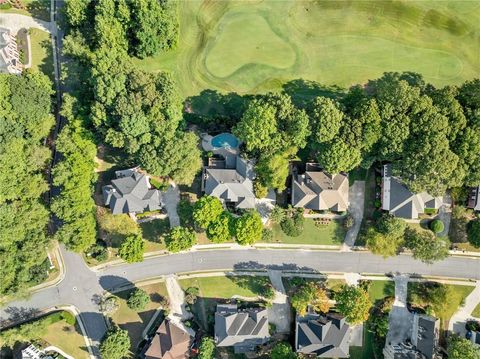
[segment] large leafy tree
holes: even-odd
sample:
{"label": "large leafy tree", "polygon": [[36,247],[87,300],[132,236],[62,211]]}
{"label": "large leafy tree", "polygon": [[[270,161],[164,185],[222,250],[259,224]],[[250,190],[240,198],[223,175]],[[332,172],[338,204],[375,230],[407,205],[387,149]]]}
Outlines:
{"label": "large leafy tree", "polygon": [[414,258],[419,259],[425,263],[432,264],[433,262],[443,260],[448,256],[449,250],[449,243],[447,239],[439,238],[435,237],[435,235],[429,231],[420,231],[412,229],[407,229],[405,237],[405,246],[412,251]]}
{"label": "large leafy tree", "polygon": [[103,339],[100,345],[100,351],[102,358],[107,359],[121,359],[125,357],[129,354],[131,342],[127,331],[116,327],[112,328],[114,329],[109,330]]}
{"label": "large leafy tree", "polygon": [[128,300],[127,299],[127,304],[129,308],[137,311],[143,310],[150,301],[150,298],[146,291],[143,290],[139,288],[137,288],[130,294]]}
{"label": "large leafy tree", "polygon": [[310,121],[312,129],[312,136],[315,141],[319,143],[331,141],[336,137],[340,130],[344,116],[341,106],[337,101],[323,97],[317,97],[313,102],[310,112]]}
{"label": "large leafy tree", "polygon": [[478,219],[471,221],[468,225],[468,240],[471,244],[477,248],[480,247],[480,219]]}
{"label": "large leafy tree", "polygon": [[447,351],[448,353],[448,358],[453,359],[480,359],[480,349],[473,344],[470,340],[460,337],[456,335],[449,336]]}
{"label": "large leafy tree", "polygon": [[349,285],[344,285],[340,291],[336,293],[335,298],[337,303],[336,306],[339,312],[345,316],[348,322],[354,325],[361,323],[368,319],[370,309],[372,305],[368,293],[363,288]]}
{"label": "large leafy tree", "polygon": [[196,224],[203,229],[207,229],[211,223],[216,222],[220,216],[224,211],[222,204],[218,198],[213,196],[203,196],[195,203],[193,213],[193,218]]}
{"label": "large leafy tree", "polygon": [[365,236],[366,246],[372,253],[382,255],[384,258],[392,256],[395,256],[398,252],[401,246],[403,238],[401,237],[397,237],[387,234],[379,232],[373,228],[369,228]]}
{"label": "large leafy tree", "polygon": [[207,235],[210,240],[214,243],[220,243],[225,242],[229,240],[233,237],[234,233],[234,217],[228,212],[224,212],[214,221],[209,224],[207,231]]}
{"label": "large leafy tree", "polygon": [[143,261],[143,257],[145,244],[141,235],[131,235],[126,238],[121,244],[118,253],[120,257],[129,263],[139,262]]}
{"label": "large leafy tree", "polygon": [[294,352],[293,351],[291,345],[287,343],[283,342],[278,342],[280,343],[275,344],[271,352],[270,358],[273,359],[295,359],[299,356]]}
{"label": "large leafy tree", "polygon": [[318,146],[318,154],[317,159],[326,171],[333,174],[337,174],[341,172],[347,172],[358,166],[362,160],[361,156],[361,152],[359,148],[351,146],[339,138],[330,142],[322,143]]}
{"label": "large leafy tree", "polygon": [[180,227],[175,227],[170,230],[170,232],[166,235],[165,240],[166,246],[169,251],[173,253],[189,249],[196,243],[196,237],[195,232],[188,228]]}
{"label": "large leafy tree", "polygon": [[262,234],[263,226],[259,213],[255,211],[251,211],[244,214],[235,221],[235,234],[236,240],[239,244],[244,245],[250,245],[258,241],[262,238]]}
{"label": "large leafy tree", "polygon": [[306,284],[298,288],[291,298],[291,303],[298,315],[302,316],[306,314],[308,306],[310,305],[317,311],[324,313],[328,313],[331,307],[328,296],[325,289],[320,286],[316,283],[312,282],[307,282]]}
{"label": "large leafy tree", "polygon": [[215,350],[216,346],[215,345],[215,341],[210,337],[204,336],[201,341],[200,343],[199,350],[198,359],[214,359],[215,357]]}

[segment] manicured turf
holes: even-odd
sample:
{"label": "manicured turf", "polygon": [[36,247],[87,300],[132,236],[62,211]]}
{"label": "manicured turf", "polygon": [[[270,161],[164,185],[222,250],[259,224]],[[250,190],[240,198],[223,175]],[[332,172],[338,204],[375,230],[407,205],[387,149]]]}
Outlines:
{"label": "manicured turf", "polygon": [[374,302],[387,296],[394,296],[395,292],[395,286],[393,281],[377,280],[371,281],[371,285],[368,293],[371,300]]}
{"label": "manicured turf", "polygon": [[168,218],[164,219],[156,219],[149,222],[145,222],[140,224],[142,231],[143,237],[146,241],[146,246],[145,251],[158,250],[165,248],[163,237],[169,230],[170,226]]}
{"label": "manicured turf", "polygon": [[318,227],[316,226],[313,219],[307,218],[305,220],[303,233],[297,237],[292,237],[288,236],[284,233],[279,225],[273,225],[274,237],[272,243],[295,244],[331,245],[341,245],[344,239],[345,233],[345,228],[339,223],[333,220],[329,225]]}
{"label": "manicured turf", "polygon": [[51,0],[20,0],[19,3],[25,8],[19,9],[12,7],[9,9],[0,9],[0,13],[4,12],[7,13],[15,13],[23,15],[30,16],[46,21],[50,21],[50,6]]}
{"label": "manicured turf", "polygon": [[141,335],[143,331],[155,312],[160,307],[160,297],[166,297],[168,296],[164,282],[157,283],[140,287],[140,288],[144,290],[150,295],[151,300],[143,311],[137,312],[129,308],[126,303],[131,290],[124,291],[114,294],[119,297],[120,307],[112,316],[113,321],[120,326],[120,328],[127,330],[131,340],[131,350],[134,351],[142,339]]}
{"label": "manicured turf", "polygon": [[71,325],[62,320],[48,326],[47,333],[41,338],[50,344],[59,348],[71,356],[77,359],[84,359],[89,358],[89,354],[85,346],[85,342],[78,325]]}
{"label": "manicured turf", "polygon": [[32,55],[32,69],[40,71],[46,74],[53,80],[54,69],[53,64],[52,46],[49,34],[41,30],[32,28],[29,30],[30,36]]}
{"label": "manicured turf", "polygon": [[480,318],[480,304],[478,304],[472,313],[472,316],[478,318]]}
{"label": "manicured turf", "polygon": [[351,359],[370,359],[374,358],[374,348],[373,344],[374,340],[374,334],[364,328],[363,333],[363,347],[358,347],[352,346],[349,351]]}
{"label": "manicured turf", "polygon": [[457,83],[474,77],[480,70],[480,60],[477,49],[480,45],[480,3],[471,1],[333,1],[328,0],[310,1],[215,1],[179,1],[180,37],[176,50],[150,58],[136,61],[141,68],[152,71],[169,70],[173,72],[184,96],[194,95],[205,89],[214,89],[222,91],[257,92],[280,88],[284,82],[300,78],[317,81],[326,85],[336,84],[346,86],[377,77],[387,71],[413,71],[422,73],[427,80],[437,85]]}
{"label": "manicured turf", "polygon": [[[180,284],[183,289],[190,287],[198,287],[200,291],[200,296],[210,298],[230,298],[236,295],[244,297],[257,297],[259,292],[255,290],[259,285],[265,281],[269,281],[267,277],[252,277],[248,276],[232,277],[218,276],[216,277],[201,277],[189,279],[183,279],[179,281]],[[239,285],[237,279],[244,279],[246,284]]]}

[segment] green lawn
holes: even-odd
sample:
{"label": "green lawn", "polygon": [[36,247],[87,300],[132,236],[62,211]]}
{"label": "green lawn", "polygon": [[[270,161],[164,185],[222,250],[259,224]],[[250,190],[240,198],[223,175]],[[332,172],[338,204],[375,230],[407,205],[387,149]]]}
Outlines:
{"label": "green lawn", "polygon": [[294,244],[333,245],[341,245],[343,242],[345,234],[345,229],[338,221],[332,221],[330,225],[319,227],[316,226],[313,219],[306,218],[305,221],[303,233],[297,237],[291,237],[286,235],[282,230],[279,225],[275,224],[273,227],[274,235],[273,243]]}
{"label": "green lawn", "polygon": [[351,359],[370,359],[374,358],[374,337],[373,333],[364,328],[363,335],[363,346],[359,347],[351,346],[349,351]]}
{"label": "green lawn", "polygon": [[393,281],[383,280],[373,280],[370,287],[369,292],[368,291],[370,298],[374,303],[377,299],[378,300],[382,299],[387,296],[394,296],[395,294],[395,286]]}
{"label": "green lawn", "polygon": [[50,21],[50,6],[51,0],[19,0],[19,3],[25,8],[19,9],[13,7],[7,8],[0,8],[0,13],[4,12],[7,13],[15,13],[34,17],[46,21]]}
{"label": "green lawn", "polygon": [[183,279],[179,281],[180,284],[183,289],[190,287],[195,287],[199,288],[201,297],[214,298],[230,298],[235,295],[238,295],[244,297],[257,297],[259,293],[258,286],[265,281],[269,281],[267,277],[241,276],[230,277],[224,276],[217,276],[215,277],[202,277],[187,279]]}
{"label": "green lawn", "polygon": [[170,226],[168,218],[164,219],[156,219],[149,222],[145,222],[140,224],[143,236],[146,242],[145,252],[165,249],[163,237],[169,230]]}
{"label": "green lawn", "polygon": [[472,313],[472,316],[477,317],[475,318],[480,318],[480,304],[478,304]]}
{"label": "green lawn", "polygon": [[145,286],[141,286],[140,288],[146,291],[150,296],[151,301],[147,305],[145,309],[139,312],[134,311],[127,306],[126,301],[132,290],[124,291],[114,294],[119,297],[120,305],[119,309],[112,316],[113,321],[120,326],[120,328],[127,330],[131,340],[131,349],[133,353],[142,339],[141,335],[143,331],[155,312],[159,308],[161,297],[166,297],[168,296],[164,282],[157,283]]}
{"label": "green lawn", "polygon": [[88,352],[85,346],[85,342],[78,325],[71,325],[64,320],[48,325],[48,329],[46,334],[41,338],[51,345],[55,346],[63,350],[64,352],[77,359],[85,359],[90,357]]}
{"label": "green lawn", "polygon": [[54,71],[53,61],[52,46],[50,36],[48,33],[38,29],[31,28],[29,31],[31,44],[32,56],[32,69],[40,71],[48,75],[53,81]]}
{"label": "green lawn", "polygon": [[171,70],[180,86],[181,94],[185,97],[197,94],[205,89],[244,93],[259,92],[278,89],[287,82],[299,78],[317,81],[325,85],[347,86],[380,76],[384,71],[413,71],[422,73],[428,81],[436,85],[455,84],[474,77],[480,70],[480,61],[477,50],[480,45],[480,3],[472,1],[405,1],[332,1],[328,0],[310,1],[242,1],[238,0],[213,2],[205,0],[179,2],[178,9],[180,25],[179,44],[175,50],[136,62],[141,68],[152,71]]}

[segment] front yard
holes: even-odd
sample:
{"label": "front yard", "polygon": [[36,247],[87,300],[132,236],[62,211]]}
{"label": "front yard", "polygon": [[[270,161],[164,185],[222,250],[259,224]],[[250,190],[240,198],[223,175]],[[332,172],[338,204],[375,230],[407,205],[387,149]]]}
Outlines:
{"label": "front yard", "polygon": [[159,307],[160,309],[162,297],[164,298],[168,297],[167,291],[164,282],[160,282],[140,287],[139,288],[145,290],[150,297],[150,301],[144,309],[138,312],[129,308],[127,305],[127,300],[130,294],[135,289],[131,289],[116,293],[115,294],[119,299],[119,309],[112,315],[112,319],[119,327],[128,331],[131,341],[131,350],[134,354],[142,338],[142,333],[156,311]]}
{"label": "front yard", "polygon": [[77,324],[73,325],[69,324],[64,320],[49,325],[46,334],[42,336],[42,339],[48,343],[59,348],[76,359],[84,359],[89,358],[89,354],[85,346],[85,341]]}
{"label": "front yard", "polygon": [[273,239],[272,243],[293,244],[300,244],[325,245],[340,246],[343,242],[346,232],[346,231],[341,222],[337,220],[332,220],[329,224],[325,225],[317,226],[312,218],[305,218],[304,225],[304,230],[300,236],[296,237],[290,237],[283,232],[279,224],[273,224]]}

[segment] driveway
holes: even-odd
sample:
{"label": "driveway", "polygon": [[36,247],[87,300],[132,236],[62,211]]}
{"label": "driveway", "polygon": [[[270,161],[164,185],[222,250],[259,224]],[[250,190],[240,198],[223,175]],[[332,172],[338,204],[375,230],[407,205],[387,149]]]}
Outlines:
{"label": "driveway", "polygon": [[170,225],[171,227],[180,226],[180,219],[178,215],[177,210],[178,204],[180,200],[180,193],[178,188],[175,183],[171,182],[171,183],[167,191],[162,193],[162,199],[169,218]]}
{"label": "driveway", "polygon": [[182,322],[191,318],[192,318],[192,314],[187,310],[185,300],[184,292],[181,288],[176,278],[173,274],[166,277],[165,283],[169,298],[170,304],[170,312],[168,316],[169,319],[187,332],[193,336],[195,335],[194,331],[190,328],[186,327]]}
{"label": "driveway", "polygon": [[343,250],[348,250],[353,247],[356,239],[358,235],[363,218],[364,214],[365,190],[365,181],[355,181],[353,185],[349,189],[349,200],[350,204],[348,209],[354,220],[354,225],[347,231],[344,242]]}
{"label": "driveway", "polygon": [[446,207],[445,205],[442,205],[439,209],[438,215],[434,218],[440,219],[443,222],[444,226],[444,230],[440,233],[437,235],[440,237],[445,237],[448,235],[451,221],[451,209]]}
{"label": "driveway", "polygon": [[399,275],[394,278],[395,286],[395,300],[389,316],[389,331],[386,340],[388,344],[398,344],[403,342],[411,336],[412,325],[413,321],[413,315],[407,310],[407,300],[408,276],[404,275]]}
{"label": "driveway", "polygon": [[[9,13],[0,13],[0,27],[4,27],[10,29],[15,35],[21,28],[34,28],[42,30],[50,33],[52,27],[50,22],[45,21],[30,17],[25,15]],[[54,27],[52,32],[56,32],[56,27]]]}
{"label": "driveway", "polygon": [[463,337],[465,336],[466,332],[465,325],[468,319],[473,319],[471,314],[480,302],[480,281],[477,281],[475,288],[467,297],[464,304],[452,317],[449,322],[449,330]]}
{"label": "driveway", "polygon": [[279,333],[289,333],[290,329],[291,315],[290,307],[288,302],[288,298],[283,284],[282,277],[282,271],[278,270],[269,270],[268,272],[270,280],[275,290],[275,296],[273,300],[272,305],[268,310],[269,323],[270,322],[276,325],[276,331]]}

